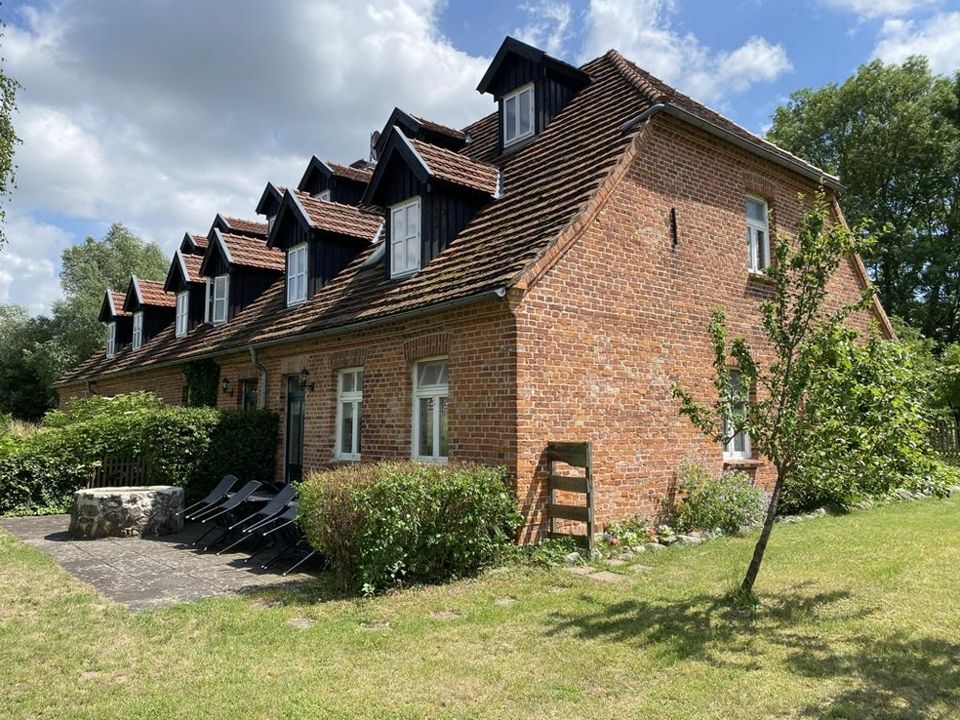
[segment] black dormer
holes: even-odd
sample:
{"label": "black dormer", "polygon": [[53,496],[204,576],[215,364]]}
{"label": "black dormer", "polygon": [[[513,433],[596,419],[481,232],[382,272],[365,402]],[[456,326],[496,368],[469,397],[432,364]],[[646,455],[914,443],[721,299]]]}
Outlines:
{"label": "black dormer", "polygon": [[124,301],[123,310],[133,315],[132,338],[131,343],[133,350],[137,350],[151,338],[158,334],[175,320],[175,297],[163,289],[163,283],[131,276]]}
{"label": "black dormer", "polygon": [[[179,248],[174,254],[163,288],[165,292],[172,294],[177,300],[175,333],[180,337],[204,321],[207,298],[207,281],[200,273],[203,255],[186,253]],[[187,293],[185,320],[181,321],[181,313],[184,309],[181,305],[181,293]]]}
{"label": "black dormer", "polygon": [[358,205],[372,174],[368,169],[344,165],[332,162],[324,162],[313,156],[298,185],[298,190],[323,200],[349,205]]}
{"label": "black dormer", "polygon": [[429,143],[408,137],[396,126],[389,130],[382,157],[378,163],[363,200],[365,204],[385,207],[385,251],[387,277],[394,279],[414,274],[426,266],[447,247],[482,207],[499,196],[500,180],[498,169]]}
{"label": "black dormer", "polygon": [[[125,294],[107,290],[104,295],[98,319],[107,326],[107,354],[109,358],[131,343],[133,319],[132,314],[124,311],[123,307],[125,300]],[[113,324],[113,331],[109,328]]]}
{"label": "black dormer", "polygon": [[208,243],[207,238],[202,235],[195,235],[188,232],[184,234],[179,247],[179,251],[187,255],[191,255],[202,256],[206,250]]}
{"label": "black dormer", "polygon": [[399,127],[406,137],[424,141],[454,151],[459,151],[466,143],[466,137],[463,131],[447,127],[437,123],[415,116],[395,107],[374,145],[374,151],[377,158],[382,158],[392,127]]}
{"label": "black dormer", "polygon": [[591,81],[589,75],[569,64],[548,55],[543,51],[507,36],[477,87],[478,92],[492,94],[499,104],[499,150],[508,152],[526,145],[544,130],[552,119],[559,114],[580,89]]}

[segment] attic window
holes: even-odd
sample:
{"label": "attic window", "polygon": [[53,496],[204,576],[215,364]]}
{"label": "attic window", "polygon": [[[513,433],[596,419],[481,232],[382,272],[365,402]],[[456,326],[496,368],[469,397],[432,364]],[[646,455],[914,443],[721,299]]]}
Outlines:
{"label": "attic window", "polygon": [[134,313],[133,319],[132,344],[132,350],[137,350],[143,345],[143,311]]}
{"label": "attic window", "polygon": [[390,271],[393,278],[415,272],[420,268],[420,213],[421,209],[419,196],[390,208]]}
{"label": "attic window", "polygon": [[229,275],[225,274],[214,277],[212,295],[212,307],[211,318],[212,324],[217,325],[223,324],[227,321],[228,307]]}
{"label": "attic window", "polygon": [[176,298],[175,333],[176,337],[181,337],[187,334],[188,330],[189,292],[190,291],[182,291],[177,293]]}
{"label": "attic window", "polygon": [[286,270],[287,280],[287,307],[305,302],[307,298],[307,265],[308,243],[302,243],[291,248],[287,252],[287,266]]}
{"label": "attic window", "polygon": [[116,322],[111,322],[107,324],[106,345],[106,357],[110,358],[114,357],[116,349]]}
{"label": "attic window", "polygon": [[528,84],[504,96],[503,101],[503,142],[504,146],[508,145],[533,135],[534,131],[534,84]]}

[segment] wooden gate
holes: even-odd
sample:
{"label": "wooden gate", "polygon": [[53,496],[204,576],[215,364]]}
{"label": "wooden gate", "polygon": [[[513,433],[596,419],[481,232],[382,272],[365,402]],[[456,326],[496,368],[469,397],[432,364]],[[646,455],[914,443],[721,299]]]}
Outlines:
{"label": "wooden gate", "polygon": [[[549,537],[573,537],[578,544],[592,551],[594,543],[594,499],[590,443],[550,442],[547,447],[549,496],[546,508],[549,525],[548,532]],[[586,534],[558,531],[557,520],[564,520],[582,523],[585,527]],[[558,496],[560,492],[583,496],[583,504],[560,504]],[[558,463],[583,470],[581,475],[560,474],[557,467]]]}

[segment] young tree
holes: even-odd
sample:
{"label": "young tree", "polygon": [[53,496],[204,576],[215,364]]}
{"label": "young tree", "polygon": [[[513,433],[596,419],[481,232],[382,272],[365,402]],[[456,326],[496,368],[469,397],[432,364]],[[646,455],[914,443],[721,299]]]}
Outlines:
{"label": "young tree", "polygon": [[[710,405],[697,401],[681,386],[675,386],[674,394],[681,402],[681,411],[694,425],[720,444],[729,441],[737,432],[748,431],[754,449],[771,462],[776,470],[776,479],[762,530],[741,587],[747,594],[752,591],[774,523],[781,493],[810,453],[817,451],[812,439],[817,436],[818,417],[806,411],[815,372],[846,333],[845,322],[850,314],[870,302],[871,294],[866,291],[857,303],[831,309],[827,301],[827,283],[842,261],[867,246],[865,235],[851,232],[844,224],[833,221],[823,195],[818,194],[814,206],[803,213],[794,239],[782,234],[776,245],[774,263],[766,270],[774,295],[761,306],[762,321],[772,360],[766,365],[742,337],[728,345],[724,309],[715,310],[709,327],[714,349],[715,384],[719,398]],[[738,373],[738,382],[732,382],[731,362]],[[750,402],[751,388],[756,388],[756,401]]]}

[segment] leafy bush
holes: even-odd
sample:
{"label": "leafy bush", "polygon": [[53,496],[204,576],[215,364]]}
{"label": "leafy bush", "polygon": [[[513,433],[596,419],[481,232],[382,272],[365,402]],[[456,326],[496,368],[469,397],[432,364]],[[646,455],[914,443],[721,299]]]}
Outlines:
{"label": "leafy bush", "polygon": [[604,538],[609,546],[624,546],[631,547],[645,544],[656,538],[656,531],[645,514],[639,513],[623,520],[607,524],[604,528]]}
{"label": "leafy bush", "polygon": [[686,494],[674,512],[672,523],[674,527],[682,532],[719,529],[727,533],[736,533],[742,529],[759,523],[763,515],[763,500],[761,490],[752,486],[749,477],[745,474],[725,471],[713,478],[702,466],[686,462],[680,469],[681,487]]}
{"label": "leafy bush", "polygon": [[860,345],[848,336],[838,345],[834,355],[823,360],[812,384],[811,401],[806,411],[816,415],[818,432],[805,459],[792,481],[784,487],[780,506],[783,512],[801,512],[825,505],[847,506],[861,496],[881,497],[898,488],[942,494],[950,474],[938,461],[930,445],[930,379],[927,371],[908,346],[874,337]]}
{"label": "leafy bush", "polygon": [[507,488],[505,469],[481,466],[404,463],[382,463],[348,466],[310,475],[300,486],[299,522],[313,546],[325,556],[343,589],[377,591],[406,582],[438,582],[471,574],[500,560],[521,523],[515,495]]}
{"label": "leafy bush", "polygon": [[209,408],[163,408],[158,398],[147,392],[109,398],[95,396],[72,403],[67,412],[51,411],[35,433],[20,436],[6,435],[0,441],[0,514],[65,511],[73,492],[87,484],[97,464],[106,456],[123,459],[144,458],[148,480],[152,484],[170,484],[185,487],[188,498],[198,496],[225,474],[232,473],[243,479],[270,480],[274,473],[277,416],[267,412],[248,413],[224,412]]}

